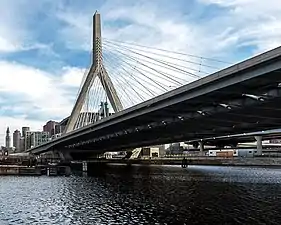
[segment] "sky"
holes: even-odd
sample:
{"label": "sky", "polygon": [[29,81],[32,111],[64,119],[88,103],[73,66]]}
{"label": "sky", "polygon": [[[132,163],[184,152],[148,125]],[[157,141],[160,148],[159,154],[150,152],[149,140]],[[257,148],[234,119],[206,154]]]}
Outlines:
{"label": "sky", "polygon": [[92,16],[97,9],[102,15],[102,34],[105,39],[137,43],[149,46],[220,59],[229,62],[237,62],[275,47],[281,45],[281,0],[275,0],[268,1],[256,0],[156,0],[152,1],[148,0],[82,0],[0,0],[0,145],[4,145],[4,138],[7,125],[12,132],[24,126],[30,126],[32,130],[41,130],[43,125],[49,120],[60,121],[71,113],[84,72],[91,64]]}

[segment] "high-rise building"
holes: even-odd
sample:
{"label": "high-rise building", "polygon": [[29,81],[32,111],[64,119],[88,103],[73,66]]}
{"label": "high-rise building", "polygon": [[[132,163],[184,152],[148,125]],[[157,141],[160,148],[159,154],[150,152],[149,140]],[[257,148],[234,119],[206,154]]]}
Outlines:
{"label": "high-rise building", "polygon": [[55,134],[61,134],[62,132],[62,126],[59,124],[58,123],[55,127]]}
{"label": "high-rise building", "polygon": [[30,131],[30,127],[22,127],[22,136],[24,140],[23,141],[23,148],[22,148],[24,151],[27,150],[26,145],[27,139],[26,141],[27,136],[26,138],[27,131],[28,133]]}
{"label": "high-rise building", "polygon": [[31,131],[26,131],[24,137],[23,135],[24,141],[24,149],[25,151],[31,148],[31,138],[30,137],[32,133]]}
{"label": "high-rise building", "polygon": [[25,150],[25,139],[26,138],[22,137],[20,139],[20,152],[26,151]]}
{"label": "high-rise building", "polygon": [[26,132],[29,131],[30,131],[30,127],[22,127],[22,136],[25,137],[26,136]]}
{"label": "high-rise building", "polygon": [[11,146],[11,140],[9,127],[7,127],[6,134],[6,147],[8,150]]}
{"label": "high-rise building", "polygon": [[59,122],[56,122],[51,120],[47,122],[46,125],[43,126],[43,130],[44,132],[48,132],[50,136],[54,135],[55,133],[55,128],[58,123]]}
{"label": "high-rise building", "polygon": [[31,135],[31,146],[35,147],[39,145],[43,144],[49,141],[50,139],[49,134],[50,133],[46,132],[42,131],[44,132],[33,132]]}
{"label": "high-rise building", "polygon": [[49,134],[48,132],[36,131],[28,131],[26,132],[25,145],[25,150],[32,148],[45,143],[49,141],[50,139]]}
{"label": "high-rise building", "polygon": [[15,147],[16,152],[21,152],[20,145],[21,134],[19,130],[15,130],[13,134],[13,147]]}

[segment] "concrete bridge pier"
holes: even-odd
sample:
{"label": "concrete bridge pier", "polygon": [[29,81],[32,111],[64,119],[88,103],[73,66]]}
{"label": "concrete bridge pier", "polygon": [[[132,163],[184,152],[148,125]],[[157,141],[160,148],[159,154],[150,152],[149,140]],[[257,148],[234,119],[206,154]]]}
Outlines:
{"label": "concrete bridge pier", "polygon": [[199,143],[200,155],[203,156],[204,154],[204,145],[203,141],[200,141]]}
{"label": "concrete bridge pier", "polygon": [[88,170],[88,165],[87,161],[83,161],[82,164],[82,170],[83,172],[87,172]]}
{"label": "concrete bridge pier", "polygon": [[59,158],[62,162],[63,163],[70,163],[73,159],[69,153],[69,152],[62,150],[55,150],[54,152],[53,150],[53,154]]}
{"label": "concrete bridge pier", "polygon": [[255,155],[262,155],[262,136],[255,136],[255,138],[257,142],[257,154]]}

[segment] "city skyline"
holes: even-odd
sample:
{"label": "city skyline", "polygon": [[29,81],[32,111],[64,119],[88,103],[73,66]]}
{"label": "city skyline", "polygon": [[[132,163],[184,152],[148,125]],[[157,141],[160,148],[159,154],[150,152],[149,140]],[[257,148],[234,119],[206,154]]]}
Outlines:
{"label": "city skyline", "polygon": [[[50,120],[46,122],[44,123],[46,124],[42,125],[41,129],[33,130],[32,127],[28,126],[18,127],[14,130],[12,130],[11,131],[10,126],[6,126],[5,130],[5,134],[3,142],[4,143],[0,146],[7,147],[7,131],[9,131],[10,143],[10,147],[17,147],[14,145],[17,145],[14,139],[14,135],[17,131],[19,134],[19,138],[24,137],[24,132],[48,132],[50,136],[54,135],[56,128],[55,130],[55,125],[59,124],[58,123],[57,121]],[[52,133],[52,128],[53,130],[54,133]]]}
{"label": "city skyline", "polygon": [[30,126],[32,130],[41,130],[46,121],[51,120],[60,121],[70,114],[85,68],[89,66],[91,58],[90,53],[92,15],[97,8],[103,15],[103,31],[104,37],[128,42],[134,42],[149,46],[217,58],[230,62],[236,62],[281,44],[281,29],[280,18],[281,2],[276,0],[269,2],[260,1],[253,4],[253,0],[231,0],[227,1],[217,0],[192,0],[187,2],[183,0],[173,1],[115,1],[82,1],[57,1],[45,0],[32,4],[26,0],[19,1],[2,0],[0,4],[0,74],[1,78],[0,91],[1,108],[0,113],[0,144],[4,145],[6,126],[10,127],[11,132],[24,126]]}

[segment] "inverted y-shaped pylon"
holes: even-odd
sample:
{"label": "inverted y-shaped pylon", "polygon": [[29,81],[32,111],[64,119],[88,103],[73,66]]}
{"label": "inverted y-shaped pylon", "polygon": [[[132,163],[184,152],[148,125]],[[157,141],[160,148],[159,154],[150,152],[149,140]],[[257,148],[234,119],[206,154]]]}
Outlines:
{"label": "inverted y-shaped pylon", "polygon": [[101,26],[101,18],[100,13],[96,12],[93,17],[93,41],[92,64],[89,71],[87,75],[84,83],[80,91],[77,99],[74,106],[65,129],[65,134],[73,130],[74,130],[76,122],[78,118],[84,104],[87,96],[93,84],[94,80],[98,77],[104,89],[114,111],[115,112],[121,111],[123,108],[122,104],[118,96],[115,88],[111,80],[103,63],[102,50]]}

